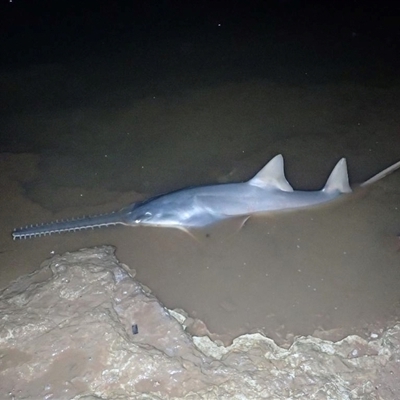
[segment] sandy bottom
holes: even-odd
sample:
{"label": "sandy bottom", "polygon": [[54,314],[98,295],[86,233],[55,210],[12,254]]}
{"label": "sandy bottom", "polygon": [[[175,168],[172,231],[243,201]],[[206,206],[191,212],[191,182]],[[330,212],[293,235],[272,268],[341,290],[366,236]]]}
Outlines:
{"label": "sandy bottom", "polygon": [[[116,245],[118,259],[136,270],[138,280],[149,287],[168,308],[182,308],[191,316],[203,320],[210,331],[221,336],[227,342],[244,332],[262,332],[282,343],[296,336],[334,330],[342,338],[353,331],[366,336],[373,326],[397,318],[399,311],[400,256],[398,235],[400,231],[400,171],[364,190],[360,190],[329,207],[298,212],[252,217],[239,232],[237,221],[228,222],[197,234],[198,241],[177,230],[146,228],[112,228],[12,242],[12,229],[27,224],[114,210],[142,198],[190,185],[244,180],[249,178],[277,153],[284,154],[288,181],[297,189],[318,189],[322,187],[331,169],[340,157],[347,157],[351,182],[355,184],[363,181],[399,159],[400,140],[399,87],[379,87],[345,83],[310,85],[306,87],[277,84],[258,79],[244,82],[223,82],[206,87],[150,94],[110,108],[103,99],[88,106],[84,101],[52,108],[39,102],[61,94],[43,86],[37,103],[28,99],[25,108],[15,106],[14,112],[3,118],[3,128],[9,135],[9,141],[0,157],[0,280],[2,288],[21,275],[32,271],[51,255],[97,245]],[[16,103],[25,89],[30,96],[35,87],[21,88],[19,81],[29,75],[34,83],[50,73],[56,83],[64,79],[82,89],[77,74],[56,64],[2,76],[2,83]]]}

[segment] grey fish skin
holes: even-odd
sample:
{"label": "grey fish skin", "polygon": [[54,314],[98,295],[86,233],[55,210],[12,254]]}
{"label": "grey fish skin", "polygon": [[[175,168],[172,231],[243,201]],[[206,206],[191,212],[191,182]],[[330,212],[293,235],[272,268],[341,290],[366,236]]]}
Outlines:
{"label": "grey fish skin", "polygon": [[[329,177],[323,189],[318,191],[294,191],[284,175],[283,155],[277,155],[268,163],[249,181],[241,183],[232,183],[193,187],[180,190],[151,198],[145,201],[132,204],[120,210],[106,214],[29,226],[14,230],[12,234],[13,239],[24,239],[57,233],[117,225],[138,226],[151,226],[175,228],[187,231],[194,228],[201,228],[232,217],[247,217],[256,214],[314,207],[332,201],[344,194],[352,192],[349,184],[346,160],[342,158],[336,165]],[[400,167],[400,161],[365,182],[361,186],[373,183]]]}

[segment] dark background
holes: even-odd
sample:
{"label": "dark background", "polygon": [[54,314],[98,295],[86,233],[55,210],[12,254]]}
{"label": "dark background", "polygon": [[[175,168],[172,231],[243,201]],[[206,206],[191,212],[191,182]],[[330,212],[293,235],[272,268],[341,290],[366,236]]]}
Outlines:
{"label": "dark background", "polygon": [[364,45],[382,53],[388,52],[387,58],[397,59],[394,49],[398,50],[400,18],[400,6],[398,2],[368,2],[352,0],[346,1],[279,0],[263,1],[208,1],[196,2],[164,0],[154,1],[58,1],[38,1],[16,0],[12,2],[2,1],[0,10],[1,42],[1,64],[36,62],[53,62],[65,58],[78,56],[88,51],[120,49],[127,45],[150,46],[159,40],[194,37],[211,43],[215,40],[214,31],[222,24],[224,36],[247,36],[249,41],[267,34],[289,33],[301,35],[308,34],[313,35],[313,40],[323,42],[325,46],[328,38],[331,44],[347,44],[352,38],[360,47]]}

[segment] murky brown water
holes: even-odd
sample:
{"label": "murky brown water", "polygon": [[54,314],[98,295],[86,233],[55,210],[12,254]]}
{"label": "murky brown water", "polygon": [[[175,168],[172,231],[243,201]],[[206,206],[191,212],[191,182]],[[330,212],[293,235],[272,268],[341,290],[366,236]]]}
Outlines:
{"label": "murky brown water", "polygon": [[[400,172],[393,174],[367,190],[360,191],[333,205],[319,209],[251,218],[238,233],[235,221],[199,234],[199,242],[177,230],[146,228],[113,228],[12,242],[10,232],[17,226],[115,209],[146,196],[191,185],[248,179],[275,154],[284,153],[288,181],[297,189],[316,189],[322,186],[335,162],[342,156],[347,157],[351,182],[360,183],[400,158],[399,86],[381,88],[344,83],[299,87],[254,80],[240,83],[233,82],[180,92],[174,95],[148,96],[114,108],[77,106],[45,113],[34,109],[9,116],[4,125],[16,139],[26,131],[36,140],[37,154],[1,154],[0,261],[0,279],[2,287],[20,275],[33,270],[53,252],[59,253],[101,244],[115,244],[119,260],[137,271],[137,279],[149,287],[166,306],[182,308],[191,315],[205,321],[210,331],[235,336],[244,332],[262,330],[278,340],[288,334],[310,334],[316,329],[361,328],[367,323],[382,322],[399,312],[400,253],[397,236],[400,232]],[[12,89],[16,99],[23,90],[16,84]],[[60,72],[50,68],[56,77]]]}

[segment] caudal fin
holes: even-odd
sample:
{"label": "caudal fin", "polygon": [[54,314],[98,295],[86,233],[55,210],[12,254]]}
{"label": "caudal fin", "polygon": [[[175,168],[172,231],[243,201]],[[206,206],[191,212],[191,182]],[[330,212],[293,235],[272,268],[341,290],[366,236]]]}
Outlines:
{"label": "caudal fin", "polygon": [[338,191],[341,193],[348,193],[353,192],[349,184],[348,174],[347,167],[346,159],[342,158],[336,165],[330,175],[323,189],[324,192],[329,192]]}
{"label": "caudal fin", "polygon": [[398,169],[400,169],[400,161],[399,161],[395,163],[366,181],[361,184],[360,186],[365,186],[370,185],[374,183],[392,173]]}

